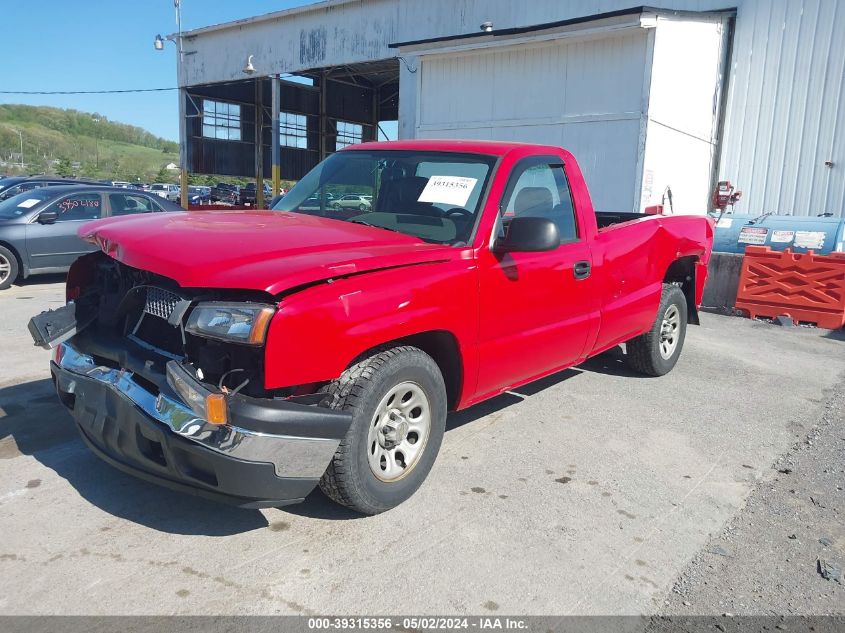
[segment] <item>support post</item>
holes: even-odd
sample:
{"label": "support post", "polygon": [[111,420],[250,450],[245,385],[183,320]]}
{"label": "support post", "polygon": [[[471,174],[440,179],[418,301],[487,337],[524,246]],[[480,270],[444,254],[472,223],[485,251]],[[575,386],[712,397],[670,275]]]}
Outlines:
{"label": "support post", "polygon": [[179,157],[180,179],[180,203],[183,208],[187,210],[189,204],[188,185],[188,162],[187,139],[186,100],[187,99],[186,90],[180,83],[179,93]]}
{"label": "support post", "polygon": [[272,172],[272,193],[274,197],[278,196],[280,192],[280,95],[281,85],[279,75],[274,74],[271,78],[271,91],[272,97],[271,104],[272,128],[271,132],[272,144],[271,154]]}
{"label": "support post", "polygon": [[264,118],[263,107],[262,80],[258,78],[255,82],[255,149],[254,153],[255,159],[256,189],[256,208],[261,209],[265,207],[263,184],[263,122]]}
{"label": "support post", "polygon": [[188,180],[188,154],[187,145],[188,141],[186,111],[187,94],[184,67],[185,60],[181,21],[181,0],[174,0],[178,35],[176,42],[177,50],[177,81],[179,100],[178,108],[179,124],[179,158],[180,180],[180,204],[184,209],[188,209],[189,203]]}
{"label": "support post", "polygon": [[319,134],[320,138],[319,151],[319,161],[324,160],[326,156],[327,124],[326,112],[327,108],[327,84],[326,73],[322,72],[320,76],[319,107]]}

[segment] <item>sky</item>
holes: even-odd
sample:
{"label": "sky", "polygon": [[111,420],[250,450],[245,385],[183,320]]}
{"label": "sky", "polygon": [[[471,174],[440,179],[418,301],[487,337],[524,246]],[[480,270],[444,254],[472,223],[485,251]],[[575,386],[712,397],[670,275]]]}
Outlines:
{"label": "sky", "polygon": [[[3,51],[0,55],[0,91],[50,91],[155,88],[176,86],[176,48],[169,41],[163,51],[156,51],[152,44],[157,33],[164,35],[177,31],[173,0],[41,0],[37,2],[15,0],[1,3],[0,14],[3,25]],[[159,136],[178,141],[178,107],[176,90],[167,92],[102,95],[0,95],[0,103],[17,103],[52,106],[100,113],[111,120],[140,126]],[[308,4],[309,0],[182,0],[183,31]]]}

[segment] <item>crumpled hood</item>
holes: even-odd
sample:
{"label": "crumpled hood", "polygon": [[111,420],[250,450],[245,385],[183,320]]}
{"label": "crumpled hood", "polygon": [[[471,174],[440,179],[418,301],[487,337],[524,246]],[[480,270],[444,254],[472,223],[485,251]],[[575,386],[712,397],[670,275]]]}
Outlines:
{"label": "crumpled hood", "polygon": [[414,237],[353,223],[301,214],[274,211],[192,212],[182,213],[160,213],[96,220],[80,227],[79,237],[95,243],[108,255],[129,266],[159,274],[174,280],[182,287],[222,288],[260,290],[275,294],[300,285],[335,277],[385,268],[445,260],[451,257],[451,247],[430,244]]}

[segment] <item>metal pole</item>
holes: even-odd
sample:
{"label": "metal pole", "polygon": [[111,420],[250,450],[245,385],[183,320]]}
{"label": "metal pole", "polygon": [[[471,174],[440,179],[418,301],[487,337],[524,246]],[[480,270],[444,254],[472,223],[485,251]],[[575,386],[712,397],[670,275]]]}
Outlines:
{"label": "metal pole", "polygon": [[187,165],[188,161],[186,108],[187,92],[185,86],[184,70],[183,66],[184,60],[183,40],[181,22],[181,0],[174,0],[178,35],[177,45],[178,51],[177,78],[179,101],[178,107],[179,113],[179,156],[180,178],[180,202],[182,207],[187,209],[189,204],[188,187],[188,172]]}
{"label": "metal pole", "polygon": [[19,130],[16,131],[18,132],[20,139],[20,166],[22,170],[24,167],[24,160],[23,147],[22,132]]}
{"label": "metal pole", "polygon": [[327,106],[327,84],[326,73],[322,72],[320,76],[319,109],[319,136],[320,140],[319,151],[319,161],[325,160],[326,155],[326,138],[328,133],[327,126],[326,112]]}
{"label": "metal pole", "polygon": [[271,88],[272,98],[271,102],[272,126],[271,132],[272,142],[271,155],[272,169],[272,192],[274,197],[278,196],[280,192],[280,91],[281,85],[279,75],[275,74],[271,76]]}
{"label": "metal pole", "polygon": [[263,105],[262,79],[258,77],[255,81],[255,142],[254,151],[255,165],[256,187],[256,200],[255,204],[256,208],[261,209],[265,208],[263,173],[263,122],[264,118]]}

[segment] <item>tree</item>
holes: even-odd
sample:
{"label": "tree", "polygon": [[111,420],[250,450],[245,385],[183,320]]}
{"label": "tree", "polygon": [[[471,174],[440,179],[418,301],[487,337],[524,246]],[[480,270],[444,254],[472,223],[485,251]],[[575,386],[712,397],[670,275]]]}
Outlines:
{"label": "tree", "polygon": [[167,170],[165,166],[162,166],[158,172],[155,178],[155,183],[167,183],[171,181],[171,177]]}
{"label": "tree", "polygon": [[59,176],[64,177],[70,177],[74,175],[73,168],[69,159],[65,158],[61,158],[56,168],[56,172]]}

